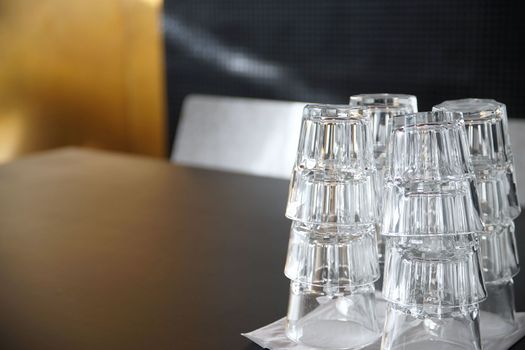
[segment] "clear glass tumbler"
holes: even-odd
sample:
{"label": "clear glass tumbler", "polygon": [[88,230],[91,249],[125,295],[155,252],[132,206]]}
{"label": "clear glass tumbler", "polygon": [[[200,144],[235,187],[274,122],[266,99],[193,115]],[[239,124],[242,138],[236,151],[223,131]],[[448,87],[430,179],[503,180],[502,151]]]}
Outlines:
{"label": "clear glass tumbler", "polygon": [[387,308],[381,350],[454,350],[458,349],[478,350],[482,349],[480,334],[480,315],[478,304],[451,307],[449,306],[429,305],[413,306],[409,307],[388,303]]}
{"label": "clear glass tumbler", "polygon": [[376,185],[376,170],[374,165],[370,119],[368,114],[348,106],[330,105],[306,105],[304,111],[297,159],[292,174],[286,216],[291,219],[305,223],[344,225],[373,224],[377,220]]}
{"label": "clear glass tumbler", "polygon": [[381,331],[376,318],[375,307],[375,290],[373,284],[355,287],[345,286],[328,286],[320,287],[292,281],[290,288],[290,296],[286,327],[286,335],[294,341],[311,347],[327,349],[359,349],[375,342],[381,337]]}
{"label": "clear glass tumbler", "polygon": [[455,306],[469,305],[483,301],[486,297],[479,256],[479,245],[476,235],[457,235],[459,236],[409,237],[385,237],[386,244],[383,289],[383,297],[388,301],[399,305],[410,306],[424,305]]}
{"label": "clear glass tumbler", "polygon": [[365,227],[311,225],[298,222],[294,222],[291,229],[287,259],[285,269],[285,275],[291,280],[318,286],[325,286],[350,285],[355,286],[373,283],[379,278],[380,274],[375,236],[375,229],[373,223]]}
{"label": "clear glass tumbler", "polygon": [[386,185],[384,189],[382,234],[386,236],[418,236],[471,234],[481,232],[483,228],[479,215],[479,206],[475,178],[470,161],[470,155],[465,133],[463,118],[461,113],[438,112],[425,112],[395,117],[392,135],[389,143],[386,167]]}

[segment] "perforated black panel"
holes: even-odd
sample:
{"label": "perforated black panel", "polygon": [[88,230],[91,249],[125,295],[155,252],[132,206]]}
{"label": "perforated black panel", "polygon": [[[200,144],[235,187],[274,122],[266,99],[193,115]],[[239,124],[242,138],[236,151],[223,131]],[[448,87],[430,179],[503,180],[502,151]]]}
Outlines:
{"label": "perforated black panel", "polygon": [[421,111],[446,99],[468,97],[494,98],[507,104],[511,117],[520,117],[525,107],[525,69],[519,54],[524,26],[518,2],[496,1],[455,1],[293,0],[165,0],[164,22],[168,89],[170,136],[174,134],[183,97],[190,93],[200,93],[320,102],[346,103],[350,94],[373,92],[396,92],[417,94]]}

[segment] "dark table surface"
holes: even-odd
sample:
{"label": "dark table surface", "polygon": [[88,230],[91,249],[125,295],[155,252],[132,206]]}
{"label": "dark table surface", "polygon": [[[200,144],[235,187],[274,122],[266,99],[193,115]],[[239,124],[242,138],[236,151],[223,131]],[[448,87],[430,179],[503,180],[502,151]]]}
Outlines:
{"label": "dark table surface", "polygon": [[[283,274],[290,222],[284,216],[288,187],[288,181],[180,167],[156,160],[119,154],[73,149],[64,149],[28,157],[0,167],[0,349],[259,349],[239,334],[265,325],[285,315],[288,295],[288,281]],[[525,312],[525,279],[518,275],[515,281],[517,310]],[[518,246],[524,251],[525,240],[519,234],[525,227],[525,220],[517,221]],[[523,339],[514,349],[525,348]]]}

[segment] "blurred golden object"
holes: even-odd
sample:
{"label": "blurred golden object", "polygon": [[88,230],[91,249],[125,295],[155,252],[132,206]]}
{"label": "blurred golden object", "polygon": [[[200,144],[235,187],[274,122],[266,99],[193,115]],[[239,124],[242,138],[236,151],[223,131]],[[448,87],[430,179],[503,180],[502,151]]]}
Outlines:
{"label": "blurred golden object", "polygon": [[165,156],[165,117],[163,47],[160,19],[162,0],[108,0],[100,1],[78,0],[0,0],[0,162],[24,153],[65,145],[77,145],[139,153],[157,156]]}

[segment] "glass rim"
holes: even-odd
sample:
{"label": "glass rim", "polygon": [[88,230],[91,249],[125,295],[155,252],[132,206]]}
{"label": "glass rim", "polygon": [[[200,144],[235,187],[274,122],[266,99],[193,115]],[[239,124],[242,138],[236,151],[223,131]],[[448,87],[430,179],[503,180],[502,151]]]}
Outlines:
{"label": "glass rim", "polygon": [[393,129],[395,130],[414,129],[444,126],[459,126],[464,125],[463,113],[454,111],[455,112],[436,110],[438,111],[431,111],[412,113],[404,115],[398,115],[393,117]]}
{"label": "glass rim", "polygon": [[415,106],[417,103],[417,99],[415,95],[406,94],[384,93],[372,93],[370,94],[359,94],[350,96],[350,105],[357,107],[364,107],[372,109],[381,109],[388,110],[392,109],[395,110]]}
{"label": "glass rim", "polygon": [[463,114],[463,117],[466,122],[486,122],[493,119],[500,120],[506,115],[506,105],[493,99],[469,98],[463,98],[465,99],[448,100],[434,106],[432,111],[459,112]]}
{"label": "glass rim", "polygon": [[306,104],[303,110],[303,120],[308,120],[321,123],[325,122],[334,123],[358,123],[367,122],[370,120],[369,113],[358,108],[349,105],[337,104]]}
{"label": "glass rim", "polygon": [[375,223],[353,223],[349,224],[324,222],[316,222],[293,220],[292,223],[292,228],[294,228],[302,233],[310,233],[314,235],[339,236],[360,236],[364,234],[375,233]]}
{"label": "glass rim", "polygon": [[483,233],[483,229],[479,231],[466,231],[444,232],[425,232],[427,233],[421,232],[417,233],[413,232],[381,232],[381,235],[385,237],[396,237],[401,238],[405,237],[410,238],[422,238],[420,239],[429,238],[444,238],[448,236],[469,236],[467,235],[475,236],[479,236],[479,234]]}
{"label": "glass rim", "polygon": [[437,307],[445,309],[455,309],[465,307],[474,306],[479,304],[487,299],[488,295],[486,293],[485,296],[477,298],[470,298],[473,300],[458,304],[453,304],[441,303],[437,304],[429,303],[405,303],[394,300],[383,296],[383,298],[386,302],[390,304],[394,304],[402,308],[407,308],[422,307],[420,308],[429,307]]}

